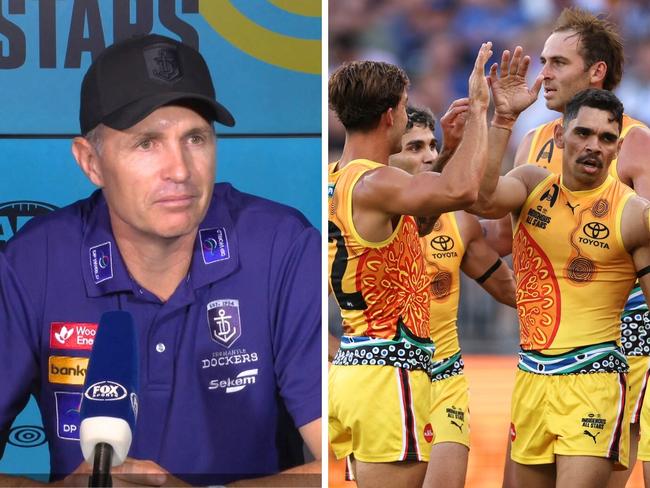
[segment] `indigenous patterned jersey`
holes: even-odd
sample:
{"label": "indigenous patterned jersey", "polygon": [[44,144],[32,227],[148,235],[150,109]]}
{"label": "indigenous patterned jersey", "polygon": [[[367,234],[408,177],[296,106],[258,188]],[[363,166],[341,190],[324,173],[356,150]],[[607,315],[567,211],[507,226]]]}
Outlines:
{"label": "indigenous patterned jersey", "polygon": [[[553,136],[555,126],[562,123],[562,117],[540,126],[535,129],[530,149],[528,155],[527,162],[544,168],[556,174],[560,174],[562,170],[562,149],[555,147]],[[623,139],[633,127],[645,127],[647,126],[643,123],[624,114],[622,129],[620,137]],[[620,180],[617,170],[617,158],[613,160],[609,169],[609,173],[616,178]]]}
{"label": "indigenous patterned jersey", "polygon": [[620,340],[620,313],[636,276],[631,257],[624,248],[620,230],[622,212],[626,202],[635,192],[609,175],[601,186],[592,190],[572,192],[562,185],[561,175],[551,174],[532,191],[524,205],[516,225],[513,243],[513,263],[517,284],[516,298],[520,325],[520,341],[522,349],[541,351],[563,349]]}
{"label": "indigenous patterned jersey", "polygon": [[456,215],[451,211],[440,216],[430,233],[420,239],[433,298],[430,303],[430,317],[429,328],[431,337],[436,347],[434,361],[451,357],[460,350],[456,325],[460,290],[460,265],[465,252],[465,247],[459,231]]}
{"label": "indigenous patterned jersey", "polygon": [[[650,338],[647,334],[647,314],[648,308],[637,280],[624,307],[624,313],[621,320],[622,334],[622,344],[626,355],[644,355],[650,353]],[[528,156],[527,162],[543,167],[557,174],[561,173],[562,165],[562,149],[555,147],[553,139],[554,126],[562,123],[562,117],[540,126],[535,129]],[[637,127],[647,127],[644,123],[624,114],[621,135],[624,139],[631,129]],[[609,172],[615,178],[620,179],[617,169],[617,158],[612,161]]]}
{"label": "indigenous patterned jersey", "polygon": [[370,242],[363,239],[354,226],[352,215],[352,194],[355,184],[367,172],[383,166],[379,163],[365,160],[353,160],[340,171],[336,171],[336,163],[330,164],[328,170],[328,247],[329,283],[341,309],[345,335],[393,339],[398,333],[399,325],[414,337],[428,339],[429,309],[430,293],[417,231],[417,226],[413,217],[401,216],[390,237],[380,242]]}

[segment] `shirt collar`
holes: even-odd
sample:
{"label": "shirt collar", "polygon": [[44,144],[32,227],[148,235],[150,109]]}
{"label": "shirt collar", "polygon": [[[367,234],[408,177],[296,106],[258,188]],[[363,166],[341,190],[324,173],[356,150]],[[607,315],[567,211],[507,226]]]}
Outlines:
{"label": "shirt collar", "polygon": [[106,201],[101,190],[97,190],[88,200],[84,210],[86,214],[84,219],[86,224],[83,235],[81,251],[81,266],[88,296],[96,297],[116,292],[133,289],[133,281],[129,275],[113,236],[108,208]]}
{"label": "shirt collar", "polygon": [[190,269],[190,279],[195,289],[199,288],[224,278],[237,269],[239,265],[239,242],[229,204],[231,186],[227,184],[215,184],[212,199],[207,214],[200,226],[195,241],[192,262]]}

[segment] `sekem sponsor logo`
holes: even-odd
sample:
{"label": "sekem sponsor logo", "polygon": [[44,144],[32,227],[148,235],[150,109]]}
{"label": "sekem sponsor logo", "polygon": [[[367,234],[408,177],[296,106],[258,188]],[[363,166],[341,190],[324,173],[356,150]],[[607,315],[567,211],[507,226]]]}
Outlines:
{"label": "sekem sponsor logo", "polygon": [[211,379],[209,388],[210,390],[225,389],[227,394],[234,393],[242,390],[248,386],[255,384],[258,371],[258,369],[251,369],[240,372],[235,378],[219,379]]}

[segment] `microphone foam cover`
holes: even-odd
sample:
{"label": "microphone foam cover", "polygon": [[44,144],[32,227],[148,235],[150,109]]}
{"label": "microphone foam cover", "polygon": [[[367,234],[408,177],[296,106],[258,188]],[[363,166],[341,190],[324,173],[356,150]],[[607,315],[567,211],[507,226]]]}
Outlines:
{"label": "microphone foam cover", "polygon": [[101,441],[110,444],[115,452],[113,465],[121,464],[128,453],[136,423],[138,399],[138,357],[136,333],[131,313],[123,311],[110,311],[102,315],[94,342],[86,374],[80,412],[81,423],[80,432],[80,440],[82,451],[87,462],[92,462],[95,445]]}

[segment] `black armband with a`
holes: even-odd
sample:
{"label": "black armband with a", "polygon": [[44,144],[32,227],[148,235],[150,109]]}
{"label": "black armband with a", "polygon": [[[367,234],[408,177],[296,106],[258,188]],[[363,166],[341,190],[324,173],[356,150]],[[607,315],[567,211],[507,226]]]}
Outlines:
{"label": "black armband with a", "polygon": [[649,273],[650,273],[650,266],[647,266],[643,268],[636,273],[637,278],[640,278],[644,276]]}
{"label": "black armband with a", "polygon": [[478,283],[482,284],[488,279],[489,279],[496,270],[501,266],[502,262],[501,258],[498,258],[496,261],[484,274],[474,280]]}

